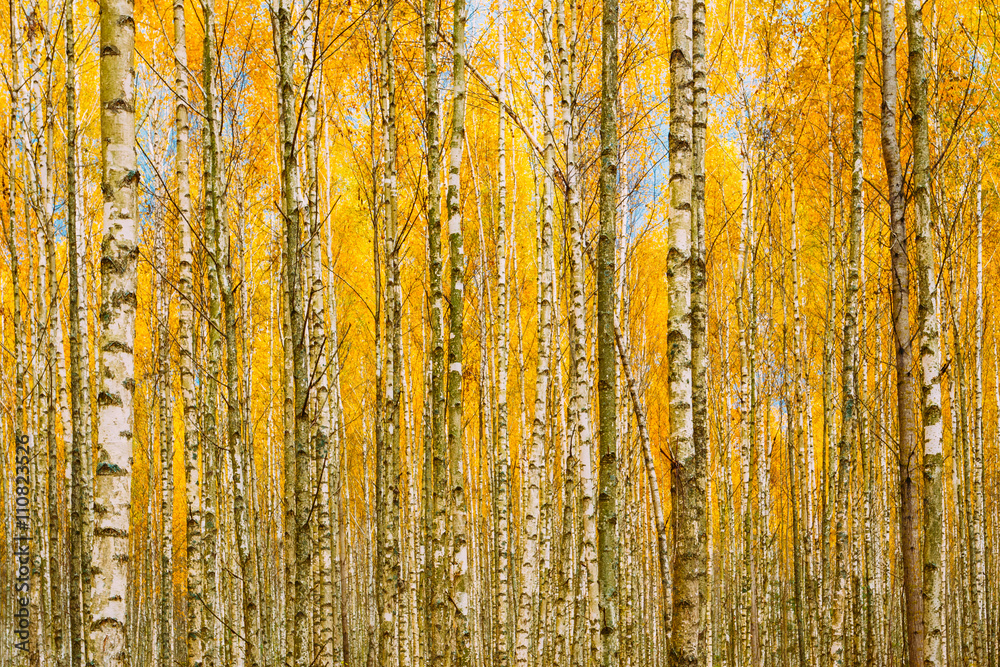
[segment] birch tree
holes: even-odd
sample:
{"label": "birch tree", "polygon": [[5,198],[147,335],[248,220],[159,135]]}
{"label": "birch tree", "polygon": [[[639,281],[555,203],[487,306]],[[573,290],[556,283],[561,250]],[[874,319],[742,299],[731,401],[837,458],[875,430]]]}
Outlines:
{"label": "birch tree", "polygon": [[[70,389],[72,410],[71,459],[70,543],[69,590],[69,620],[71,664],[75,666],[82,665],[87,654],[85,640],[88,621],[84,614],[83,595],[89,587],[89,572],[84,572],[84,567],[90,568],[83,555],[85,540],[91,539],[84,531],[83,510],[85,485],[89,484],[89,462],[85,470],[83,450],[90,447],[90,440],[84,436],[83,415],[84,394],[81,385],[81,355],[79,256],[77,221],[77,109],[75,20],[76,2],[69,2],[65,18],[66,63],[66,138],[67,178],[66,221],[69,304]],[[19,297],[15,295],[15,333],[19,326]],[[10,134],[14,133],[16,100],[12,97],[12,116]],[[12,251],[12,275],[17,276],[16,253]],[[13,68],[17,71],[16,52],[12,42]],[[11,220],[11,243],[13,249],[13,214]],[[12,33],[16,22],[12,11]],[[11,195],[10,201],[13,208],[15,198]],[[15,173],[12,165],[9,173]],[[20,367],[15,371],[20,376]]]}
{"label": "birch tree", "polygon": [[904,613],[908,664],[912,667],[922,664],[924,654],[924,634],[923,601],[919,590],[917,506],[916,451],[916,425],[912,405],[914,394],[912,367],[912,349],[909,314],[909,268],[907,262],[907,241],[902,183],[902,171],[897,134],[897,106],[895,13],[892,0],[883,0],[881,7],[882,32],[881,39],[883,72],[881,116],[881,140],[887,180],[890,215],[890,240],[893,340],[896,351],[895,368],[899,451],[900,534],[903,568]]}
{"label": "birch tree", "polygon": [[918,278],[918,320],[920,329],[921,403],[923,435],[923,475],[925,481],[923,495],[923,606],[924,644],[922,651],[924,664],[928,666],[938,665],[941,660],[941,607],[942,603],[941,558],[943,496],[941,479],[943,465],[940,374],[941,361],[940,336],[930,197],[930,165],[926,75],[924,63],[924,30],[921,7],[911,0],[905,2],[908,43],[909,93],[913,142],[916,267]]}
{"label": "birch tree", "polygon": [[92,591],[93,602],[89,656],[98,667],[130,664],[129,651],[125,635],[125,596],[128,584],[127,564],[131,478],[134,371],[133,360],[136,296],[136,228],[138,174],[134,133],[135,101],[133,82],[135,24],[132,3],[118,0],[106,0],[101,11],[101,77],[102,189],[105,195],[101,272],[101,322],[100,343],[103,367],[97,413],[98,447],[94,495],[95,518]]}
{"label": "birch tree", "polygon": [[692,179],[693,85],[691,39],[691,6],[688,0],[673,0],[671,12],[671,112],[670,135],[671,191],[667,278],[670,306],[667,325],[671,342],[668,348],[670,421],[671,425],[670,446],[676,462],[672,479],[673,514],[675,549],[673,568],[673,611],[670,650],[671,662],[680,665],[697,665],[700,616],[700,557],[699,530],[703,492],[699,489],[698,464],[693,437],[691,335],[691,249],[692,227]]}
{"label": "birch tree", "polygon": [[618,586],[619,558],[617,521],[618,469],[615,423],[616,413],[616,371],[614,338],[615,282],[616,197],[618,173],[618,131],[616,109],[618,86],[618,0],[603,0],[602,9],[600,157],[601,161],[599,193],[600,209],[600,227],[597,252],[598,380],[600,435],[600,464],[598,498],[598,571],[602,642],[600,664],[604,667],[616,667],[618,663]]}
{"label": "birch tree", "polygon": [[864,82],[867,49],[868,5],[864,1],[861,10],[860,21],[855,40],[852,130],[852,175],[849,250],[844,313],[842,376],[843,391],[841,436],[838,449],[839,460],[837,485],[835,550],[836,570],[834,584],[833,637],[830,649],[831,662],[838,667],[844,663],[846,617],[847,613],[847,519],[850,477],[849,466],[858,426],[856,387],[858,383],[856,353],[858,345],[857,319],[858,315],[859,266],[861,259],[861,237],[865,210],[863,198]]}

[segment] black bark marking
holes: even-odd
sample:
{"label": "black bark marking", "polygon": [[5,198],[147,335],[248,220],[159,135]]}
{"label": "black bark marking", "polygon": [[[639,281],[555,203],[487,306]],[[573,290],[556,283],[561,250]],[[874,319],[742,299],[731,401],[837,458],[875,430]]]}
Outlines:
{"label": "black bark marking", "polygon": [[133,106],[127,101],[121,98],[117,98],[106,105],[106,109],[112,112],[116,113],[124,111],[130,113],[134,112]]}
{"label": "black bark marking", "polygon": [[[123,404],[121,398],[116,394],[105,391],[101,391],[98,396],[98,405],[102,407],[107,406],[117,406],[121,407]],[[100,470],[100,464],[97,469]]]}

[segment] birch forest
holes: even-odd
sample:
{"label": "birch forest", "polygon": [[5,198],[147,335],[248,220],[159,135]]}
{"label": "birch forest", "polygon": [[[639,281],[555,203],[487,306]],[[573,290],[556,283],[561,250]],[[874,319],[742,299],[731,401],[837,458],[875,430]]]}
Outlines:
{"label": "birch forest", "polygon": [[8,0],[0,15],[2,241],[0,271],[0,667],[1000,667],[1000,336],[992,313],[1000,299],[1000,7],[995,0]]}

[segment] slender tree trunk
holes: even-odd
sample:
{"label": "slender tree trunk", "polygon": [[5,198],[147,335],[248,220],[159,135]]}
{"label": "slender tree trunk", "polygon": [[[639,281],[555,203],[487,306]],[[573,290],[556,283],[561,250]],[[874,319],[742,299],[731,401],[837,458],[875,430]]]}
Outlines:
{"label": "slender tree trunk", "polygon": [[431,406],[432,488],[424,491],[433,496],[433,513],[429,570],[429,593],[428,626],[430,630],[429,651],[431,660],[436,663],[446,660],[447,644],[447,598],[448,582],[445,555],[448,506],[448,484],[444,358],[444,329],[440,206],[440,96],[437,64],[438,52],[438,0],[425,0],[423,19],[425,85],[425,138],[427,154],[427,200],[428,248],[431,336]]}
{"label": "slender tree trunk", "polygon": [[227,416],[227,441],[232,469],[233,497],[233,522],[240,572],[243,620],[244,658],[247,667],[257,667],[261,661],[260,647],[261,643],[260,620],[258,610],[259,589],[255,565],[252,561],[250,538],[251,526],[255,525],[248,506],[249,465],[253,465],[253,450],[244,446],[240,399],[237,391],[240,381],[238,367],[237,314],[233,289],[233,267],[231,247],[232,240],[226,220],[223,216],[219,221],[221,243],[219,258],[222,263],[220,274],[220,284],[224,310],[224,321],[226,346]]}
{"label": "slender tree trunk", "polygon": [[588,665],[598,654],[599,644],[598,586],[595,503],[596,489],[593,460],[593,432],[590,389],[591,375],[586,352],[586,313],[585,268],[583,260],[583,233],[580,209],[580,186],[576,152],[575,91],[573,63],[575,54],[575,28],[571,28],[573,43],[567,36],[565,4],[570,4],[569,21],[575,25],[575,1],[557,0],[561,109],[566,171],[565,199],[566,205],[565,215],[569,223],[570,295],[569,321],[571,378],[570,411],[574,416],[571,440],[578,450],[580,492],[577,512],[580,518],[580,581],[577,587],[576,607],[586,630],[586,644],[577,648],[585,654]]}
{"label": "slender tree trunk", "polygon": [[[507,147],[505,103],[507,90],[506,45],[507,10],[505,0],[499,0],[498,28],[499,32],[498,131],[498,207],[496,235],[497,325],[497,362],[498,384],[497,399],[496,482],[495,508],[497,528],[496,551],[496,622],[494,655],[497,667],[510,667],[509,613],[510,525],[509,507],[510,503],[509,491],[510,479],[508,455],[510,451],[508,419],[508,400],[509,318],[507,268],[508,255],[507,168]],[[510,241],[516,240],[511,232]]]}
{"label": "slender tree trunk", "polygon": [[[83,547],[85,539],[91,539],[84,533],[83,518],[83,501],[84,485],[89,483],[89,466],[85,473],[83,462],[83,448],[90,446],[90,441],[84,437],[83,408],[84,395],[81,389],[81,361],[79,255],[77,228],[77,175],[76,160],[77,142],[76,97],[75,1],[68,0],[65,21],[66,61],[66,130],[67,188],[66,192],[67,258],[69,278],[69,306],[70,388],[72,411],[72,430],[70,459],[71,473],[69,599],[71,658],[71,667],[82,667],[86,655],[85,638],[87,621],[83,613],[83,594],[89,586],[89,574],[84,573]],[[12,214],[10,242],[12,248],[11,259],[15,307],[15,349],[17,342],[20,316],[17,271],[17,256],[14,250],[13,219]],[[13,67],[19,79],[16,50],[12,42]],[[12,145],[9,174],[13,177],[15,156]],[[11,137],[13,137],[16,112],[12,107]],[[10,206],[14,207],[14,192],[10,191]],[[18,386],[17,404],[20,411],[20,386]],[[19,366],[16,372],[18,384],[21,372]],[[12,95],[12,105],[16,103],[16,95]],[[14,429],[20,430],[19,418]],[[11,85],[19,85],[16,78]]]}
{"label": "slender tree trunk", "polygon": [[311,568],[311,545],[308,508],[311,504],[309,483],[311,460],[308,433],[308,356],[306,346],[304,312],[300,284],[301,252],[301,205],[297,196],[298,184],[295,150],[295,96],[293,74],[294,61],[292,51],[293,30],[290,7],[284,1],[278,7],[278,30],[280,61],[279,83],[281,107],[283,214],[285,218],[285,279],[288,292],[289,332],[286,342],[291,345],[293,407],[291,416],[292,440],[294,451],[294,511],[289,517],[294,520],[294,531],[289,537],[294,540],[294,585],[292,605],[292,637],[285,637],[290,647],[293,667],[306,667],[311,661],[309,650],[308,605]]}
{"label": "slender tree trunk", "polygon": [[922,593],[920,589],[918,517],[918,498],[916,422],[913,412],[914,385],[911,335],[909,320],[909,275],[901,165],[897,132],[896,40],[893,0],[883,0],[881,9],[883,77],[882,86],[882,148],[886,169],[890,210],[890,250],[892,269],[892,313],[894,341],[896,353],[899,485],[900,499],[900,539],[903,567],[903,591],[907,664],[911,667],[920,667],[924,658],[924,626]]}
{"label": "slender tree trunk", "polygon": [[[331,434],[335,427],[332,418],[329,367],[328,360],[337,351],[330,348],[331,337],[327,335],[325,317],[327,302],[323,278],[323,226],[320,216],[320,195],[317,175],[319,162],[319,144],[316,131],[316,106],[315,95],[310,85],[307,107],[309,115],[308,132],[309,187],[310,191],[309,227],[310,231],[309,258],[312,279],[309,308],[310,320],[310,366],[315,377],[313,381],[316,391],[313,404],[312,431],[314,464],[317,472],[316,500],[318,519],[317,535],[319,556],[316,573],[318,580],[314,586],[318,599],[315,626],[317,660],[324,665],[331,665],[334,659],[333,558],[333,536],[331,520],[331,471],[334,465],[330,446]],[[322,63],[318,63],[318,81],[322,84]],[[328,201],[330,196],[328,182],[326,196]]]}
{"label": "slender tree trunk", "polygon": [[600,192],[600,228],[597,253],[598,327],[598,382],[600,433],[600,462],[598,508],[598,572],[602,646],[600,664],[604,667],[618,667],[618,596],[619,546],[617,523],[618,470],[615,421],[616,415],[616,375],[614,329],[615,293],[616,194],[618,177],[618,136],[616,107],[618,84],[618,0],[603,0],[602,13],[601,125],[600,130],[601,153]]}
{"label": "slender tree trunk", "polygon": [[975,645],[977,664],[985,667],[989,643],[986,623],[987,595],[986,586],[984,500],[984,470],[983,461],[985,445],[983,429],[983,345],[984,341],[983,250],[982,171],[982,166],[978,163],[976,189],[976,275],[975,350],[976,348],[974,389],[975,395],[974,415],[975,421],[975,436],[973,440],[972,474],[973,514],[971,525],[972,533],[973,571],[972,575],[974,610],[974,633],[977,640]]}
{"label": "slender tree trunk", "polygon": [[921,6],[912,0],[906,0],[906,11],[908,42],[909,88],[914,169],[913,177],[918,285],[919,289],[918,320],[920,329],[921,399],[924,453],[923,468],[924,483],[923,514],[924,535],[923,546],[923,618],[924,632],[923,659],[925,667],[933,667],[941,662],[941,634],[942,576],[941,555],[943,496],[941,476],[943,467],[940,376],[941,361],[939,324],[930,199],[930,168],[927,99],[927,81],[924,64],[924,38]]}
{"label": "slender tree trunk", "polygon": [[385,267],[386,285],[384,293],[386,342],[384,408],[381,445],[377,450],[377,484],[382,487],[377,492],[380,514],[378,521],[378,603],[379,615],[378,664],[382,667],[390,667],[395,652],[397,621],[400,616],[399,599],[401,580],[398,536],[399,526],[399,426],[401,357],[397,341],[400,328],[401,304],[397,301],[399,280],[396,178],[396,104],[394,46],[392,19],[393,2],[383,4],[380,31],[380,91],[383,142],[381,202],[384,218]]}
{"label": "slender tree trunk", "polygon": [[223,609],[218,568],[219,544],[219,524],[223,494],[220,482],[223,461],[219,453],[218,421],[220,373],[223,347],[220,277],[220,203],[216,103],[215,95],[216,37],[215,0],[202,0],[202,11],[204,24],[202,82],[204,93],[204,114],[202,128],[203,193],[203,242],[207,275],[208,325],[208,359],[201,425],[203,434],[202,449],[203,483],[202,487],[203,587],[201,592],[202,614],[201,636],[204,643],[204,665],[214,667],[221,658],[216,631]]}
{"label": "slender tree trunk", "polygon": [[157,381],[159,410],[160,498],[160,514],[162,537],[160,560],[160,594],[157,622],[158,643],[157,656],[160,665],[167,666],[172,663],[172,644],[174,640],[173,615],[173,442],[172,383],[170,371],[170,340],[169,327],[170,297],[167,290],[166,243],[166,230],[162,216],[156,231],[155,248],[157,263],[156,269],[158,337]]}
{"label": "slender tree trunk", "polygon": [[709,461],[708,386],[709,351],[707,337],[707,273],[706,268],[705,163],[708,103],[706,64],[706,10],[704,0],[694,0],[692,19],[692,70],[693,92],[692,135],[692,174],[691,321],[692,387],[692,433],[694,448],[695,503],[699,546],[698,581],[700,591],[699,600],[698,643],[699,665],[712,664],[712,647],[707,634],[710,623],[709,603],[710,599],[709,582],[711,526],[709,515],[710,483],[707,478]]}
{"label": "slender tree trunk", "polygon": [[202,555],[201,532],[202,511],[199,460],[200,437],[197,421],[197,403],[194,378],[193,229],[189,175],[189,124],[187,96],[187,56],[185,32],[185,10],[183,0],[174,0],[174,49],[176,105],[175,116],[176,139],[175,156],[177,187],[178,216],[181,222],[181,239],[179,289],[180,293],[179,321],[180,371],[183,408],[185,463],[185,487],[187,510],[186,533],[186,646],[188,663],[198,667],[203,662],[204,648],[201,632],[203,610],[201,601],[202,585]]}
{"label": "slender tree trunk", "polygon": [[842,667],[844,660],[848,585],[847,562],[847,521],[851,450],[855,445],[858,424],[856,391],[857,381],[856,354],[858,343],[857,334],[859,269],[861,258],[861,233],[864,215],[863,189],[864,92],[863,88],[867,50],[868,5],[866,0],[862,4],[860,22],[855,41],[852,134],[853,155],[852,160],[851,217],[849,232],[849,255],[845,296],[842,371],[842,424],[838,452],[839,456],[836,499],[835,566],[834,594],[830,659],[834,667]]}
{"label": "slender tree trunk", "polygon": [[671,14],[671,129],[670,133],[671,193],[667,279],[670,302],[667,324],[669,332],[668,359],[670,430],[670,448],[675,460],[672,477],[672,493],[675,552],[673,567],[673,605],[670,662],[675,665],[696,665],[698,661],[698,639],[700,619],[700,567],[699,526],[703,503],[698,477],[698,462],[693,439],[691,344],[691,269],[692,179],[693,82],[691,64],[691,6],[689,0],[673,0]]}
{"label": "slender tree trunk", "polygon": [[[793,329],[792,348],[795,370],[792,415],[795,425],[789,427],[788,444],[789,468],[789,490],[791,502],[794,580],[794,595],[793,600],[796,629],[797,654],[800,667],[805,667],[808,663],[807,655],[811,655],[807,648],[806,635],[809,631],[808,624],[809,613],[808,597],[805,590],[808,581],[809,563],[811,548],[809,513],[810,489],[807,476],[803,473],[806,463],[803,448],[803,413],[811,409],[803,392],[804,379],[802,373],[802,319],[800,309],[796,191],[794,163],[789,161],[789,179],[792,277]],[[800,552],[800,530],[805,536],[804,559]],[[796,458],[796,447],[802,460],[802,468]]]}
{"label": "slender tree trunk", "polygon": [[[517,667],[527,667],[532,646],[532,625],[536,618],[535,608],[542,600],[536,596],[543,590],[543,547],[541,543],[544,537],[542,485],[545,468],[546,423],[549,416],[549,398],[551,373],[552,323],[554,291],[553,224],[553,195],[554,141],[550,122],[545,135],[544,166],[544,181],[538,231],[538,339],[534,408],[528,469],[524,476],[526,501],[523,517],[524,554],[521,567],[520,597],[515,655]],[[551,2],[544,0],[540,28],[543,45],[543,69],[542,106],[546,113],[553,112],[553,72],[552,51],[547,48],[551,31]],[[540,614],[536,619],[540,625],[544,619]]]}
{"label": "slender tree trunk", "polygon": [[[341,488],[343,481],[341,474],[341,450],[344,445],[344,431],[342,426],[343,412],[340,389],[340,342],[337,313],[333,253],[333,228],[331,220],[326,250],[327,256],[328,283],[326,295],[328,300],[327,309],[330,319],[328,341],[329,356],[330,420],[331,446],[329,450],[329,464],[331,547],[331,566],[333,571],[332,592],[332,610],[334,629],[333,646],[331,656],[332,666],[349,664],[349,644],[348,607],[343,596],[348,590],[345,564],[347,557],[346,527],[342,517],[347,517],[344,508],[344,495]],[[339,622],[340,632],[336,631]]]}
{"label": "slender tree trunk", "polygon": [[456,655],[451,662],[457,667],[468,667],[471,663],[469,592],[469,560],[464,462],[463,411],[464,280],[466,267],[462,224],[461,195],[461,171],[463,150],[465,142],[466,102],[466,46],[465,37],[467,14],[465,0],[456,0],[453,7],[453,108],[447,198],[449,225],[450,263],[450,333],[448,347],[448,432],[449,468],[451,479],[451,525],[453,544],[451,563],[451,596],[455,611]]}
{"label": "slender tree trunk", "polygon": [[130,664],[130,653],[125,634],[125,595],[128,588],[128,549],[131,473],[134,372],[133,353],[135,330],[137,244],[136,239],[137,189],[139,174],[137,170],[134,127],[134,45],[135,25],[132,15],[133,5],[125,0],[106,0],[101,11],[101,88],[102,190],[105,197],[101,271],[101,338],[102,360],[101,387],[98,403],[98,459],[94,494],[95,512],[93,598],[93,620],[90,627],[91,657],[97,667]]}

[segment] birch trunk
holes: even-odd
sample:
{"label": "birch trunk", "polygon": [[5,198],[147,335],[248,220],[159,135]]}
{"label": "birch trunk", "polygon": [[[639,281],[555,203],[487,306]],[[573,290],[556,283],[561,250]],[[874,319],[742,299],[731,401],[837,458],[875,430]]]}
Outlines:
{"label": "birch trunk", "polygon": [[[89,482],[89,464],[85,471],[83,449],[90,446],[90,440],[84,436],[84,395],[81,384],[80,276],[77,218],[77,143],[75,2],[70,0],[66,9],[65,28],[66,54],[66,134],[67,182],[66,189],[67,258],[69,278],[69,311],[70,385],[72,430],[70,458],[71,473],[69,599],[69,617],[71,666],[82,667],[86,655],[85,632],[89,623],[84,614],[83,596],[89,585],[89,572],[85,572],[84,541],[91,538],[85,533],[83,520],[84,488]],[[14,247],[13,191],[10,196],[11,216],[11,266],[15,297],[14,301],[15,355],[19,355],[20,299],[18,295],[17,256]],[[15,76],[12,86],[17,86],[20,75],[15,48],[12,41],[12,66]],[[17,394],[17,410],[21,411],[20,362],[19,357],[16,370]],[[10,137],[14,137],[16,94],[12,94],[12,112]],[[14,175],[16,156],[11,146],[9,174]],[[20,418],[16,417],[15,432],[20,431]],[[11,28],[13,35],[16,30],[16,17]],[[84,310],[87,297],[84,293]]]}
{"label": "birch trunk", "polygon": [[179,290],[180,294],[179,323],[180,371],[183,408],[185,463],[185,488],[187,509],[186,536],[186,638],[187,659],[192,666],[202,664],[204,650],[201,632],[203,610],[201,602],[202,583],[201,506],[201,479],[199,467],[200,436],[197,421],[197,401],[195,393],[193,328],[194,324],[193,253],[190,183],[189,178],[189,131],[185,10],[183,0],[175,0],[173,7],[175,90],[177,96],[175,114],[176,141],[175,156],[178,211],[181,227],[181,240]]}
{"label": "birch trunk", "polygon": [[709,353],[707,337],[708,314],[707,309],[706,230],[705,203],[705,160],[708,113],[708,101],[706,63],[706,9],[704,0],[694,0],[692,15],[692,74],[693,96],[692,125],[692,149],[691,284],[692,434],[694,450],[694,476],[695,480],[694,505],[697,519],[698,541],[698,566],[697,573],[699,589],[698,628],[698,649],[700,664],[711,663],[712,647],[707,634],[710,623],[709,604],[709,582],[711,526],[709,515],[710,483],[707,476],[709,465],[708,386]]}
{"label": "birch trunk", "polygon": [[[495,575],[497,580],[496,625],[494,654],[497,667],[508,667],[510,663],[509,612],[508,606],[510,557],[510,546],[509,487],[510,483],[509,462],[510,443],[508,421],[508,399],[509,319],[507,265],[508,258],[507,165],[506,115],[503,107],[506,101],[507,87],[506,48],[507,9],[505,0],[499,0],[498,28],[499,32],[498,131],[498,213],[496,233],[497,325],[497,363],[498,385],[497,398],[496,503],[497,530]],[[515,240],[511,232],[511,242]]]}
{"label": "birch trunk", "polygon": [[455,610],[455,655],[451,662],[457,667],[468,667],[471,663],[469,592],[469,559],[464,462],[463,409],[464,280],[466,267],[462,223],[461,196],[461,171],[463,150],[465,141],[466,103],[466,32],[467,10],[465,0],[456,0],[453,7],[453,108],[447,198],[449,225],[450,265],[450,332],[448,347],[448,433],[449,467],[451,478],[451,527],[453,540],[450,593]]}
{"label": "birch trunk", "polygon": [[[314,629],[316,658],[322,664],[332,664],[334,660],[334,594],[333,571],[334,534],[330,518],[338,516],[331,499],[331,472],[334,465],[330,445],[335,427],[331,402],[329,366],[332,354],[337,354],[330,347],[331,338],[327,334],[325,317],[328,301],[323,281],[323,224],[320,217],[320,192],[318,176],[320,146],[317,133],[316,95],[313,85],[321,90],[324,79],[323,62],[315,63],[317,82],[308,87],[306,105],[308,115],[307,130],[307,151],[310,206],[309,210],[310,252],[309,261],[311,277],[309,314],[310,340],[310,366],[315,374],[315,399],[313,403],[312,426],[313,454],[317,477],[315,486],[318,520],[317,538],[319,555],[315,570],[314,598],[316,602]],[[324,123],[324,152],[329,153],[327,130]],[[330,174],[327,170],[326,199],[330,200]],[[318,51],[318,30],[314,35],[313,52]],[[328,250],[332,244],[331,239],[326,246]]]}
{"label": "birch trunk", "polygon": [[[338,328],[336,293],[334,286],[333,229],[331,220],[326,250],[327,254],[328,286],[326,294],[328,299],[327,310],[330,318],[328,335],[330,355],[329,373],[330,401],[330,424],[331,444],[329,456],[330,465],[329,480],[330,489],[331,565],[333,570],[332,593],[332,613],[335,626],[331,659],[333,665],[344,665],[349,663],[349,634],[347,604],[343,597],[348,590],[346,579],[346,569],[343,565],[347,558],[347,550],[344,503],[344,495],[340,487],[344,482],[341,476],[341,451],[344,446],[343,411],[340,388],[340,338]],[[335,628],[339,622],[340,632]]]}
{"label": "birch trunk", "polygon": [[604,667],[618,667],[618,583],[619,557],[617,521],[618,472],[616,432],[616,374],[614,333],[615,293],[616,196],[618,176],[618,157],[617,99],[618,83],[618,0],[602,0],[602,15],[601,122],[600,129],[601,163],[599,190],[600,224],[597,255],[598,326],[598,382],[600,433],[600,462],[598,508],[598,574],[602,645],[600,663]]}
{"label": "birch trunk", "polygon": [[940,336],[930,196],[930,168],[926,73],[924,63],[924,31],[921,6],[912,0],[906,0],[906,11],[908,43],[909,91],[913,145],[913,194],[915,202],[915,233],[919,293],[918,310],[918,325],[920,329],[921,401],[924,455],[923,466],[924,486],[923,509],[923,607],[924,643],[922,650],[925,667],[933,667],[941,662],[941,635],[942,577],[941,554],[943,504],[942,475],[943,466],[940,373],[941,361]]}
{"label": "birch trunk", "polygon": [[216,629],[222,614],[219,579],[219,516],[223,495],[220,483],[222,462],[219,452],[218,421],[220,373],[223,339],[219,325],[222,320],[220,278],[220,203],[216,103],[215,95],[216,37],[215,0],[201,0],[204,21],[202,83],[204,94],[204,114],[202,128],[203,196],[203,241],[207,273],[208,305],[208,359],[201,426],[203,432],[202,451],[203,484],[202,488],[203,574],[201,601],[203,605],[201,635],[204,646],[204,662],[207,667],[214,667],[220,659]]}
{"label": "birch trunk", "polygon": [[159,404],[160,510],[162,537],[160,560],[160,596],[157,623],[158,642],[157,655],[160,665],[166,666],[172,663],[172,644],[174,640],[173,623],[173,441],[172,384],[169,362],[170,353],[169,330],[170,297],[167,291],[166,242],[166,231],[164,221],[160,218],[156,236],[157,273],[158,365],[157,400]]}
{"label": "birch trunk", "polygon": [[[542,601],[537,598],[543,584],[543,553],[541,541],[544,536],[542,486],[545,467],[545,448],[551,375],[552,320],[554,292],[554,271],[552,222],[553,218],[553,192],[554,142],[551,128],[553,123],[549,123],[545,136],[542,201],[538,219],[538,339],[534,407],[528,468],[525,478],[526,496],[523,518],[524,553],[521,568],[520,595],[515,659],[517,667],[527,667],[532,646],[532,626],[536,619],[535,607]],[[553,100],[553,70],[552,53],[548,46],[550,41],[552,17],[550,0],[543,0],[540,28],[543,53],[542,107],[547,116],[554,115]],[[537,623],[542,624],[542,616],[538,614]]]}
{"label": "birch trunk", "polygon": [[134,380],[133,351],[135,331],[137,241],[136,236],[137,190],[139,175],[137,170],[134,125],[134,46],[135,26],[132,3],[122,0],[105,0],[101,14],[101,68],[102,189],[105,198],[101,272],[101,327],[102,373],[97,415],[98,449],[94,496],[95,520],[92,593],[93,617],[90,628],[91,658],[97,667],[131,664],[125,633],[125,594],[128,588],[128,550]]}
{"label": "birch trunk", "polygon": [[[577,589],[576,607],[586,630],[586,644],[577,648],[586,656],[585,663],[590,665],[599,655],[598,573],[596,548],[597,534],[594,499],[596,492],[593,460],[593,433],[590,390],[591,376],[586,350],[586,312],[585,269],[583,259],[583,233],[580,209],[580,180],[576,154],[575,89],[573,62],[575,58],[575,2],[556,0],[558,16],[558,39],[562,127],[566,165],[565,214],[569,224],[570,293],[571,297],[569,320],[571,379],[570,411],[574,416],[572,440],[578,451],[580,492],[577,511],[580,518],[580,579]],[[570,4],[569,18],[573,42],[567,38],[565,4]]]}
{"label": "birch trunk", "polygon": [[892,315],[895,350],[896,382],[900,508],[900,539],[903,567],[903,586],[906,653],[909,667],[920,667],[924,658],[924,632],[923,601],[920,589],[917,489],[917,478],[916,421],[913,413],[914,383],[909,311],[909,268],[907,262],[907,242],[900,156],[897,129],[896,40],[893,0],[881,0],[883,77],[881,115],[882,150],[886,169],[890,210],[890,234]]}
{"label": "birch trunk", "polygon": [[700,619],[700,569],[699,525],[701,506],[697,474],[698,462],[693,439],[691,335],[691,286],[692,178],[693,82],[691,64],[691,5],[689,0],[673,0],[671,14],[671,124],[670,158],[671,170],[667,270],[667,285],[670,301],[667,323],[669,333],[668,360],[670,431],[670,448],[676,462],[672,476],[672,493],[675,551],[673,566],[673,605],[670,662],[675,665],[696,665],[698,660],[698,639]]}
{"label": "birch trunk", "polygon": [[220,235],[222,242],[220,257],[223,264],[220,279],[223,304],[226,347],[227,415],[227,445],[229,450],[233,488],[233,523],[240,572],[243,621],[244,659],[246,667],[256,667],[261,663],[260,647],[262,641],[258,608],[259,592],[257,574],[252,558],[249,532],[255,524],[248,507],[249,466],[253,464],[253,450],[244,444],[242,419],[238,391],[240,381],[238,368],[237,313],[232,286],[234,274],[231,249],[232,239],[224,216],[220,221]]}
{"label": "birch trunk", "polygon": [[972,478],[973,514],[971,523],[972,535],[973,571],[974,632],[977,639],[975,648],[978,665],[985,666],[988,647],[986,619],[986,602],[987,592],[986,585],[984,498],[984,469],[983,460],[985,445],[983,430],[983,347],[984,342],[983,247],[982,169],[981,163],[977,168],[976,197],[976,266],[975,359],[975,414],[975,436],[973,440]]}
{"label": "birch trunk", "polygon": [[380,513],[378,520],[378,549],[379,553],[378,598],[379,619],[378,664],[382,667],[391,665],[394,655],[396,627],[399,610],[399,588],[401,584],[398,534],[399,525],[399,432],[400,352],[397,340],[400,327],[400,305],[397,301],[399,280],[396,179],[396,99],[393,49],[394,43],[392,20],[393,2],[384,3],[380,32],[380,91],[383,143],[381,201],[384,218],[384,243],[386,287],[384,292],[386,345],[382,437],[377,453],[377,479],[381,489],[377,491]]}
{"label": "birch trunk", "polygon": [[864,0],[862,4],[860,22],[855,41],[852,134],[853,153],[852,158],[851,219],[849,232],[849,257],[845,296],[842,359],[842,424],[840,441],[837,486],[835,547],[836,572],[834,586],[832,637],[830,659],[834,667],[841,667],[844,663],[845,639],[845,618],[847,606],[847,520],[850,473],[849,463],[857,432],[857,370],[856,366],[859,270],[861,258],[861,237],[864,215],[863,186],[864,96],[864,80],[867,49],[868,3]]}
{"label": "birch trunk", "polygon": [[427,200],[428,250],[431,338],[431,384],[430,388],[431,414],[431,488],[424,491],[433,496],[433,518],[430,542],[428,627],[430,631],[429,652],[431,660],[439,663],[447,658],[447,571],[445,558],[448,505],[448,488],[444,354],[444,330],[441,241],[440,196],[440,99],[438,69],[438,0],[425,0],[423,15],[425,90],[425,116],[424,125],[427,156]]}
{"label": "birch trunk", "polygon": [[308,377],[304,311],[300,287],[301,250],[301,208],[297,192],[298,179],[294,147],[295,95],[293,75],[294,62],[292,52],[293,29],[290,6],[283,0],[278,9],[278,34],[280,61],[279,76],[279,93],[281,104],[282,173],[282,199],[285,222],[285,279],[288,292],[289,334],[285,342],[291,346],[291,388],[294,399],[291,412],[291,439],[294,450],[294,510],[289,516],[294,522],[294,531],[287,537],[293,540],[294,573],[291,630],[294,637],[286,637],[294,667],[307,667],[311,661],[309,650],[308,605],[311,568],[311,545],[309,525],[310,485],[311,458],[308,434]]}

